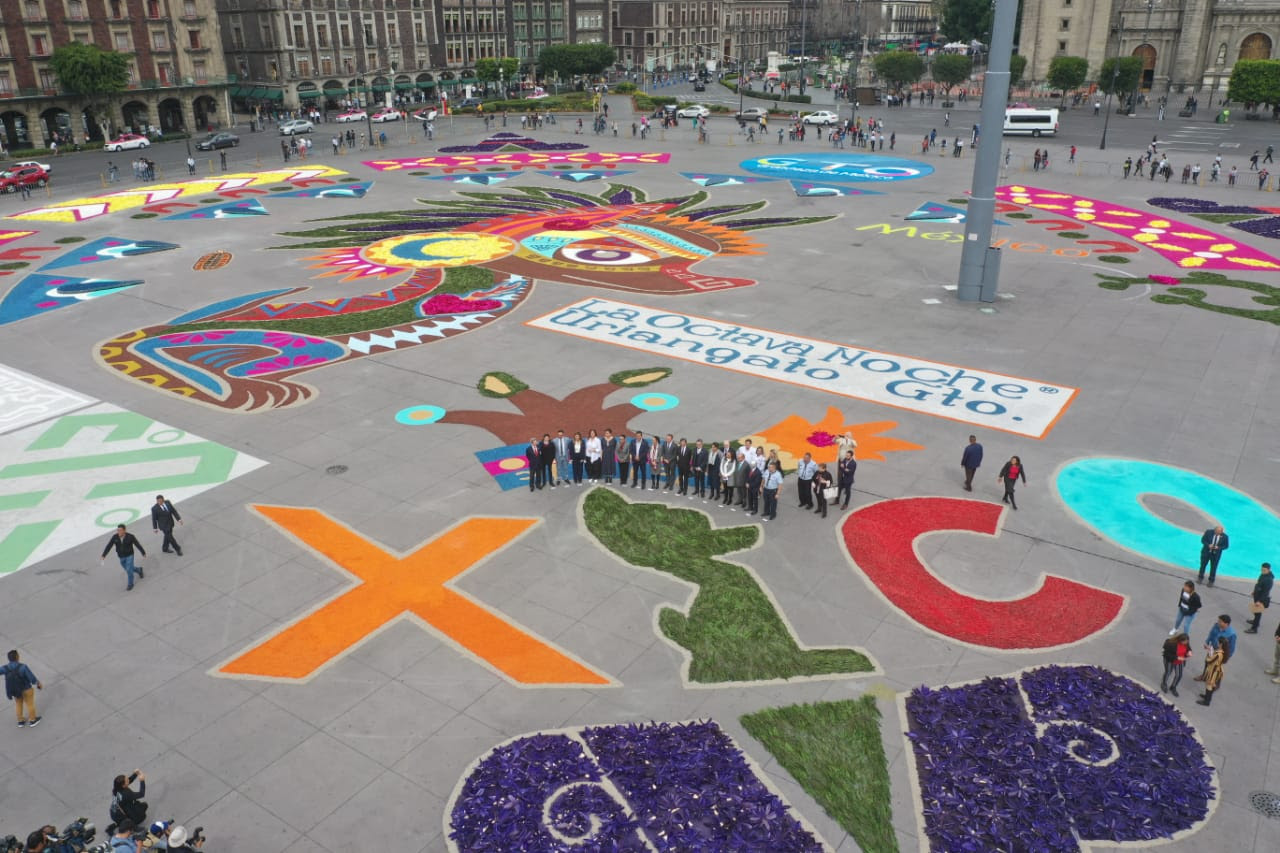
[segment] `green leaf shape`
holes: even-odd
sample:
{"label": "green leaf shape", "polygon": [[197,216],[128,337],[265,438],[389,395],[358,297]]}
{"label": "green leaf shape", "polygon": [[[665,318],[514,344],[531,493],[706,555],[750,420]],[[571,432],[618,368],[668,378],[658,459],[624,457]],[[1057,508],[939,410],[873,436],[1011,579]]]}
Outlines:
{"label": "green leaf shape", "polygon": [[1058,237],[1066,239],[1082,239],[1088,236],[1086,232],[1066,231],[1062,232],[1056,232]]}
{"label": "green leaf shape", "polygon": [[[499,371],[492,371],[483,375],[477,384],[477,390],[484,397],[504,399],[528,389],[528,385],[511,374]],[[503,391],[491,386],[495,384],[500,384],[505,387]]]}
{"label": "green leaf shape", "polygon": [[713,558],[752,547],[760,534],[755,525],[713,529],[707,516],[695,510],[669,508],[659,503],[632,503],[611,491],[597,487],[584,500],[584,516],[588,528],[602,546],[627,563],[650,568],[696,585],[697,591],[686,614],[668,606],[659,612],[658,625],[664,635],[690,653],[688,678],[695,683],[751,682],[831,674],[851,674],[875,669],[866,656],[850,648],[801,649],[774,604],[752,573],[742,566]]}
{"label": "green leaf shape", "polygon": [[1118,255],[1102,255],[1097,257],[1098,260],[1105,263],[1116,264],[1126,264],[1130,263],[1130,259],[1126,257]]}
{"label": "green leaf shape", "polygon": [[[1255,309],[1226,305],[1221,305],[1208,301],[1213,291],[1187,286],[1177,286],[1164,289],[1150,297],[1153,302],[1165,305],[1181,305],[1199,308],[1217,313],[1262,321],[1280,325],[1280,287],[1269,284],[1230,278],[1226,275],[1201,271],[1192,271],[1181,276],[1181,284],[1222,287],[1251,291],[1256,294],[1252,299],[1254,303],[1269,307],[1265,309]],[[1144,279],[1128,279],[1100,274],[1094,274],[1100,279],[1099,286],[1113,290],[1123,290],[1133,284],[1142,283]]]}
{"label": "green leaf shape", "polygon": [[607,379],[611,384],[621,387],[640,388],[659,382],[669,377],[673,372],[671,368],[661,367],[625,370],[611,374]]}
{"label": "green leaf shape", "polygon": [[763,744],[781,765],[857,842],[863,853],[899,853],[892,821],[891,794],[888,766],[880,734],[881,715],[873,696],[865,695],[857,699],[773,708],[742,716],[739,720],[751,736]]}

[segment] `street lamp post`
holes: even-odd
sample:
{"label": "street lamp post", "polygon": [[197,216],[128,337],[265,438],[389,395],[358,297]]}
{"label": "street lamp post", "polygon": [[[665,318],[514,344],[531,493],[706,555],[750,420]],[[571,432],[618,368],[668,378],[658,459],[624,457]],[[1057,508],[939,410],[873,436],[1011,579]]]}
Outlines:
{"label": "street lamp post", "polygon": [[800,71],[799,86],[799,94],[803,96],[805,89],[805,71],[807,48],[807,12],[808,0],[802,0],[802,18],[801,22],[802,26],[801,43]]}
{"label": "street lamp post", "polygon": [[[1100,145],[1100,150],[1106,150],[1106,140],[1109,123],[1109,119],[1112,109],[1112,100],[1116,87],[1118,78],[1120,55],[1119,47],[1113,62],[1113,72],[1110,90],[1107,95],[1106,108],[1106,114],[1104,117],[1104,125]],[[1123,30],[1123,18],[1121,13],[1120,21],[1121,25],[1117,41],[1121,41]]]}
{"label": "street lamp post", "polygon": [[[1140,71],[1132,92],[1128,115],[1131,117],[1136,114],[1137,99],[1145,71],[1145,52],[1144,57],[1143,67]],[[1140,43],[1140,47],[1145,46],[1149,33],[1150,24],[1155,0],[1146,0],[1147,11],[1145,21],[1142,39]]]}

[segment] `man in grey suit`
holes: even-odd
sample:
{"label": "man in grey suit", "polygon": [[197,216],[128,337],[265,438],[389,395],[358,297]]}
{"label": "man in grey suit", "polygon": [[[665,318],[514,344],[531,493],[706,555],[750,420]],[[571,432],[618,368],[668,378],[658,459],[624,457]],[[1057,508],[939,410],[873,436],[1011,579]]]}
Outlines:
{"label": "man in grey suit", "polygon": [[563,430],[558,430],[557,436],[553,441],[556,460],[556,480],[563,484],[568,484],[571,469],[569,456],[571,441],[565,434]]}

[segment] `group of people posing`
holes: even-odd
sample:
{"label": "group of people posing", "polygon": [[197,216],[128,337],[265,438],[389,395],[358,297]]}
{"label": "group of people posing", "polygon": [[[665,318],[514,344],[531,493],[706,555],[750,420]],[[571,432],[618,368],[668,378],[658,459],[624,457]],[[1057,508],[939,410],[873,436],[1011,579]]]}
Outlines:
{"label": "group of people posing", "polygon": [[[679,495],[720,501],[722,506],[745,509],[748,515],[761,514],[765,520],[776,519],[779,490],[783,483],[782,463],[776,451],[753,445],[752,440],[704,443],[700,438],[691,444],[685,439],[649,437],[639,430],[631,438],[606,429],[602,437],[592,428],[585,437],[576,431],[571,439],[560,429],[555,436],[531,437],[525,455],[529,466],[529,491],[560,485],[606,484],[677,491]],[[857,467],[855,439],[848,433],[836,440],[838,459],[833,473],[825,462],[815,462],[807,452],[795,468],[799,508],[809,509],[825,517],[830,503],[838,503],[843,495],[842,509],[848,508]]]}

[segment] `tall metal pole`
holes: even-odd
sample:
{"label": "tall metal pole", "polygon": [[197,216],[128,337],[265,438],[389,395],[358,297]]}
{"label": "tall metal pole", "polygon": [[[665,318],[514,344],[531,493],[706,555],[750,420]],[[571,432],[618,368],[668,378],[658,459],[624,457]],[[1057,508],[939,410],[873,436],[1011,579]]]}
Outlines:
{"label": "tall metal pole", "polygon": [[974,152],[975,162],[970,201],[966,209],[965,232],[958,281],[958,298],[962,301],[994,301],[998,280],[999,250],[990,247],[995,207],[995,190],[999,174],[1002,146],[990,140],[997,136],[996,129],[1003,127],[1004,112],[1007,106],[1010,78],[1010,62],[1018,0],[996,0],[992,38],[985,77],[981,114],[981,126],[989,141],[978,146]]}
{"label": "tall metal pole", "polygon": [[803,96],[805,89],[805,66],[807,50],[806,44],[807,34],[807,8],[809,0],[802,0],[802,27],[801,50],[800,75],[799,84],[799,94]]}
{"label": "tall metal pole", "polygon": [[[1143,67],[1139,72],[1139,76],[1135,82],[1131,98],[1128,115],[1133,117],[1136,113],[1137,101],[1138,94],[1145,74],[1145,57]],[[1146,0],[1147,10],[1142,39],[1141,38],[1140,47],[1146,44],[1149,33],[1150,24],[1155,0]]]}

